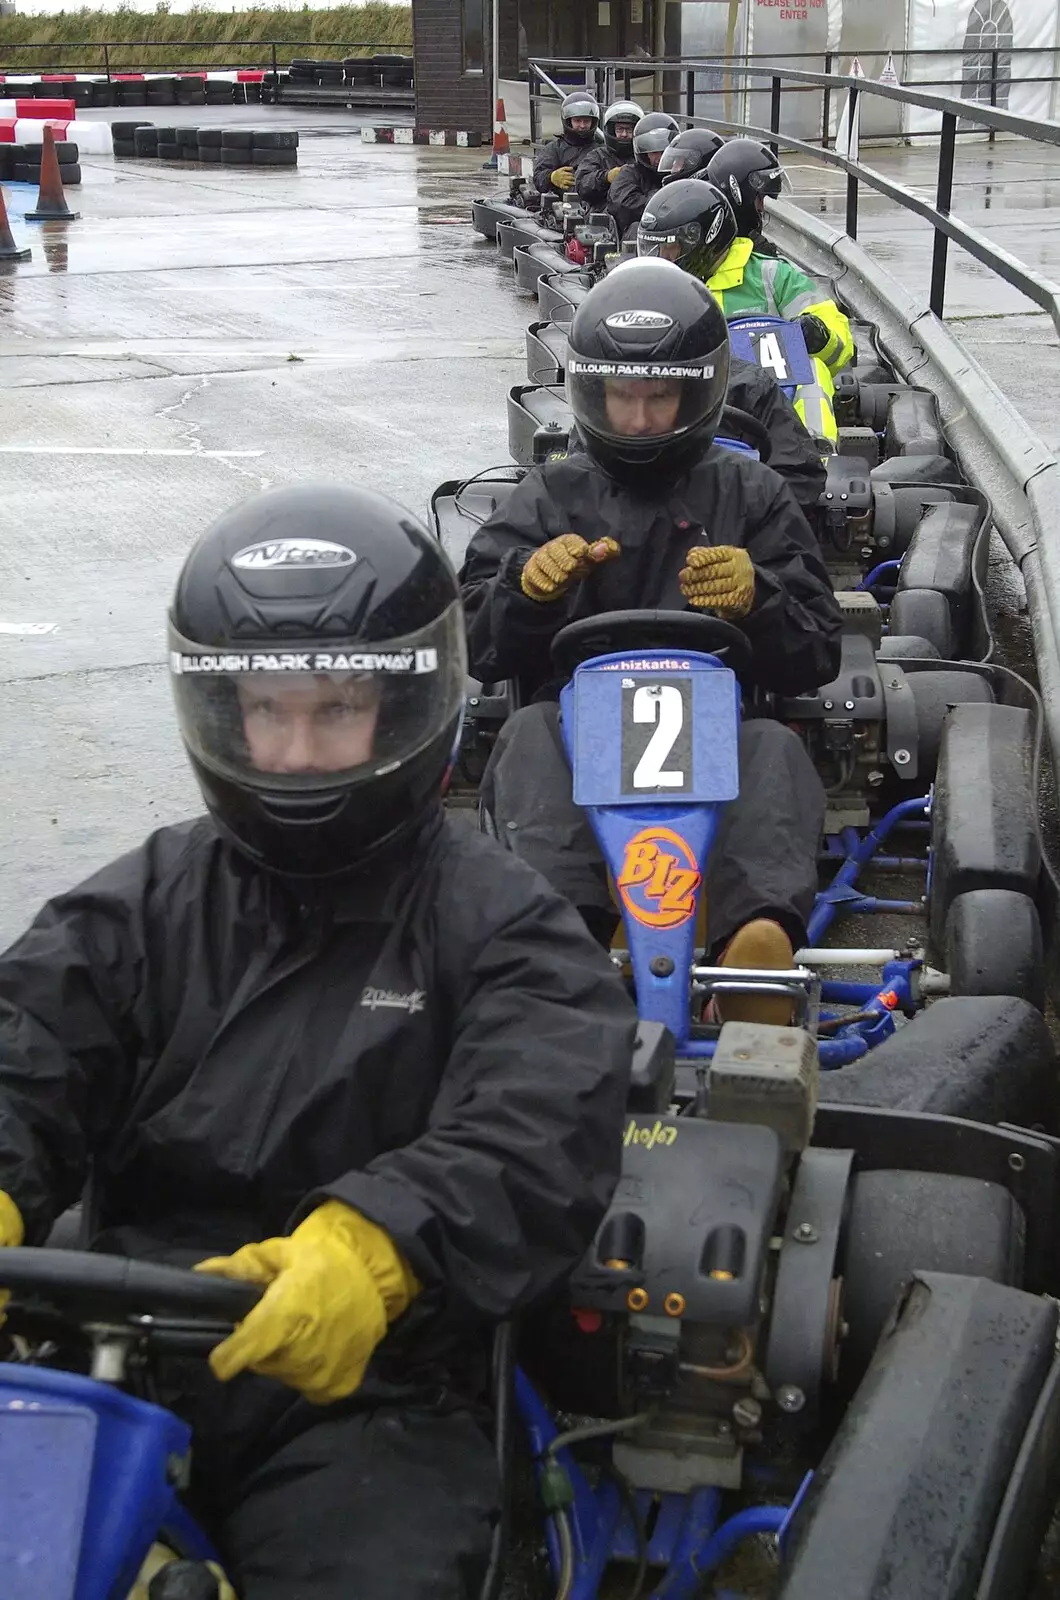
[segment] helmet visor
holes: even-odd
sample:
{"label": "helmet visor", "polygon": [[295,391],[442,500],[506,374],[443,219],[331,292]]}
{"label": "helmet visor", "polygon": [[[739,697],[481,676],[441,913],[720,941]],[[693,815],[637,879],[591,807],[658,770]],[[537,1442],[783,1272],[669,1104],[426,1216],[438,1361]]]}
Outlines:
{"label": "helmet visor", "polygon": [[420,632],[380,643],[333,642],[245,644],[220,650],[184,639],[171,625],[169,633],[170,673],[181,733],[190,753],[212,771],[241,785],[275,793],[311,794],[381,776],[400,767],[426,746],[458,715],[464,693],[466,662],[462,608],[457,600]]}
{"label": "helmet visor", "polygon": [[647,155],[653,153],[665,151],[676,135],[676,129],[669,127],[661,126],[643,131],[634,135],[634,149],[637,156]]}
{"label": "helmet visor", "polygon": [[680,178],[689,178],[704,170],[710,158],[704,151],[677,145],[671,145],[663,152],[658,169],[664,180],[674,181]]}
{"label": "helmet visor", "polygon": [[577,422],[590,433],[612,445],[636,449],[675,439],[695,428],[716,410],[725,395],[728,371],[728,349],[724,346],[693,362],[584,359],[568,352],[566,371],[566,394]]}
{"label": "helmet visor", "polygon": [[642,257],[656,257],[680,264],[694,252],[702,242],[704,229],[698,221],[690,221],[672,229],[655,231],[639,226],[637,237],[637,254]]}
{"label": "helmet visor", "polygon": [[780,166],[776,166],[759,168],[749,173],[746,181],[751,192],[756,196],[778,198],[785,187],[790,190],[791,185],[786,173]]}

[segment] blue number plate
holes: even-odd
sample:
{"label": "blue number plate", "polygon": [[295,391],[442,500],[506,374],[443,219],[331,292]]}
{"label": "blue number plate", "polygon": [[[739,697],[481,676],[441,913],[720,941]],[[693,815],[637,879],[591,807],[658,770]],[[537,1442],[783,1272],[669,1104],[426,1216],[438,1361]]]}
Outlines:
{"label": "blue number plate", "polygon": [[661,656],[636,658],[627,664],[614,657],[609,664],[579,667],[574,680],[574,724],[572,746],[575,803],[593,807],[655,803],[705,804],[730,800],[738,794],[738,747],[739,703],[736,679],[729,669],[696,662],[695,658]]}
{"label": "blue number plate", "polygon": [[743,317],[730,322],[730,341],[733,354],[770,372],[781,386],[789,388],[815,382],[816,376],[812,360],[807,351],[803,334],[797,324],[772,317]]}
{"label": "blue number plate", "polygon": [[97,1419],[89,1410],[73,1407],[56,1408],[46,1402],[22,1400],[0,1404],[0,1570],[4,1600],[74,1600],[95,1448]]}

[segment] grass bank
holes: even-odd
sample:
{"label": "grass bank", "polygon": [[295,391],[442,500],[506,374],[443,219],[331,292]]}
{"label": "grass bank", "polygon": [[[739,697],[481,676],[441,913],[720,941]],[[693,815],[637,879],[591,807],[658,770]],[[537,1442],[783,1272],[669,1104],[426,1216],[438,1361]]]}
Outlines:
{"label": "grass bank", "polygon": [[154,12],[71,10],[48,16],[11,15],[0,18],[0,71],[95,71],[102,65],[101,43],[116,46],[109,51],[111,68],[215,68],[266,65],[270,54],[246,41],[287,41],[276,53],[281,64],[296,56],[339,57],[373,52],[353,47],[359,44],[384,50],[410,51],[412,42],[411,7],[371,0],[367,4],[322,10],[282,7],[223,12],[195,9],[174,15],[162,4]]}

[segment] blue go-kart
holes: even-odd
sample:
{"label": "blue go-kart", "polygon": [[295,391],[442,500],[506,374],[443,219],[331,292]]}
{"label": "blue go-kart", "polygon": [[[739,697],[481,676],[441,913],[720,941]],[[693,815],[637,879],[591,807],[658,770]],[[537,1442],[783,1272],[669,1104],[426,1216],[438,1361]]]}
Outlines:
{"label": "blue go-kart", "polygon": [[[1046,1136],[995,1123],[1024,1114],[1052,1071],[1040,1057],[1036,1092],[1017,1071],[999,1088],[999,1040],[1018,1015],[1036,1031],[1041,1020],[1026,1002],[1003,998],[943,999],[913,1022],[925,998],[920,957],[858,950],[861,965],[884,959],[880,980],[833,983],[819,968],[854,953],[806,949],[786,973],[709,967],[696,938],[702,880],[722,806],[739,803],[737,745],[747,640],[732,624],[689,613],[618,612],[576,622],[557,635],[552,658],[568,680],[560,705],[576,800],[585,808],[614,881],[628,947],[616,953],[636,998],[640,1020],[621,1180],[610,1210],[563,1306],[549,1308],[523,1335],[515,1399],[535,1466],[556,1592],[572,1600],[611,1593],[606,1575],[614,1563],[633,1571],[635,1592],[660,1599],[704,1594],[738,1545],[757,1540],[755,1591],[793,1598],[1022,1595],[1057,1488],[1057,1451],[1045,1459],[1060,1418],[1060,1369],[1054,1356],[1056,1143]],[[792,1027],[698,1021],[710,994],[760,989],[792,999]],[[930,797],[921,794],[875,826],[873,847],[907,819],[925,824]],[[834,887],[819,898],[813,937],[821,937],[838,904]],[[917,1092],[909,1091],[910,1054],[900,1037],[920,1030]],[[855,1077],[866,1058],[857,1096],[832,1092]],[[1024,1182],[1033,1162],[1050,1200]]]}

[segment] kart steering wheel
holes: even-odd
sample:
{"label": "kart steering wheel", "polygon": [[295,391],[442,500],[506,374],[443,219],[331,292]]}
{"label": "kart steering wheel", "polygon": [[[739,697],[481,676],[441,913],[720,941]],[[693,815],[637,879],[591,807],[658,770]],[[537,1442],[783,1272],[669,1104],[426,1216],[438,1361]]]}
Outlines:
{"label": "kart steering wheel", "polygon": [[0,1284],[13,1295],[7,1315],[16,1329],[21,1314],[47,1313],[84,1328],[99,1324],[144,1333],[178,1329],[200,1343],[205,1335],[220,1338],[249,1313],[264,1291],[258,1286],[222,1277],[111,1255],[43,1248],[14,1248],[0,1251]]}
{"label": "kart steering wheel", "polygon": [[718,656],[738,674],[749,672],[752,664],[752,651],[746,635],[736,626],[719,618],[690,611],[629,609],[602,613],[570,622],[556,634],[551,643],[551,657],[553,664],[566,680],[576,667],[593,656],[616,652],[635,654],[656,650],[698,651]]}
{"label": "kart steering wheel", "polygon": [[739,408],[727,405],[723,409],[716,437],[734,438],[750,444],[757,450],[761,463],[768,463],[772,452],[772,438],[765,426],[751,414]]}

